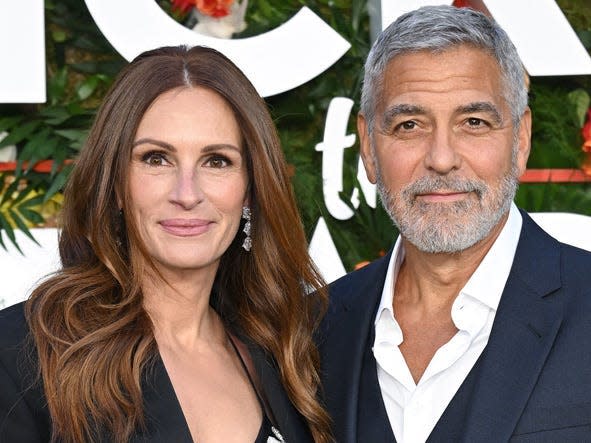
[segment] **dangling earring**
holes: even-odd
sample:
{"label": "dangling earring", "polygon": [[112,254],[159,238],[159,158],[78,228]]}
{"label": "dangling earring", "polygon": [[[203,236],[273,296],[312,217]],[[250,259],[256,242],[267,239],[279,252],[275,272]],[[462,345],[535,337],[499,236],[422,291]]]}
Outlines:
{"label": "dangling earring", "polygon": [[251,250],[252,244],[252,240],[250,236],[251,230],[251,209],[247,206],[242,207],[242,218],[246,221],[243,230],[246,236],[242,244],[242,248],[248,252]]}

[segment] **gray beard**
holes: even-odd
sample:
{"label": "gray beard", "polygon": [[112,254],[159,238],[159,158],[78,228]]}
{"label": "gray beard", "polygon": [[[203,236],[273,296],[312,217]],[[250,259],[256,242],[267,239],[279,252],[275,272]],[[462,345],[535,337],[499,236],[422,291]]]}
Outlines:
{"label": "gray beard", "polygon": [[[518,172],[516,162],[516,149],[514,153],[511,170],[492,187],[481,180],[471,180],[450,176],[425,176],[407,186],[397,195],[392,195],[384,185],[379,169],[377,176],[377,187],[383,206],[403,237],[421,251],[429,253],[453,253],[463,251],[487,237],[492,230],[509,210],[518,186]],[[428,203],[416,200],[416,195],[443,189],[461,192],[471,192],[477,197],[451,203]]]}

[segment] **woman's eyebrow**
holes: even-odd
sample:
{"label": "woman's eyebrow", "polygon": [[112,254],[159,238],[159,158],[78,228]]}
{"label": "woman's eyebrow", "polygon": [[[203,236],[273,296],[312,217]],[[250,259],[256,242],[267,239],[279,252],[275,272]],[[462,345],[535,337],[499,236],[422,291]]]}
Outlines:
{"label": "woman's eyebrow", "polygon": [[158,146],[168,151],[175,152],[176,148],[172,145],[163,141],[147,137],[148,138],[142,138],[138,140],[134,141],[133,145],[132,143],[132,148],[142,144],[150,144]]}

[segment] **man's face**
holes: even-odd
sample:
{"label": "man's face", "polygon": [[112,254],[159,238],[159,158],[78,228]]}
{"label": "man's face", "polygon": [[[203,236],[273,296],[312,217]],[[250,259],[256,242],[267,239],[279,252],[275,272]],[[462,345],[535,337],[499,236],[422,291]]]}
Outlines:
{"label": "man's face", "polygon": [[479,49],[463,45],[440,53],[418,52],[398,56],[389,62],[377,106],[373,132],[370,137],[363,115],[358,120],[362,156],[369,179],[378,185],[382,202],[404,237],[421,251],[435,253],[449,253],[463,250],[488,237],[498,235],[515,192],[518,178],[524,171],[529,153],[531,120],[528,108],[518,128],[513,126],[510,109],[504,97],[500,71],[494,58]]}

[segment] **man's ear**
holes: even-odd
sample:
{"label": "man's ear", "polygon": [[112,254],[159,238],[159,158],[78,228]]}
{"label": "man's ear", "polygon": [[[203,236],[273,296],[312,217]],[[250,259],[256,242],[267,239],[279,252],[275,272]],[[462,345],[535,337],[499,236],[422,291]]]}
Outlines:
{"label": "man's ear", "polygon": [[527,107],[520,121],[517,141],[518,145],[517,158],[516,160],[519,173],[519,177],[525,172],[531,148],[531,131],[532,119],[530,107]]}
{"label": "man's ear", "polygon": [[376,170],[376,166],[374,163],[374,158],[372,154],[371,140],[371,136],[368,131],[367,121],[362,114],[358,114],[357,119],[357,127],[360,143],[360,153],[366,172],[368,178],[371,183],[375,184],[377,180]]}

